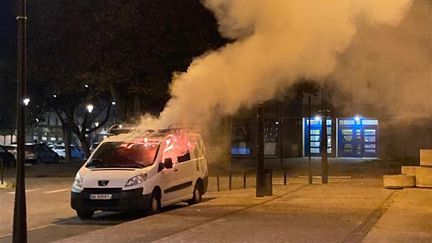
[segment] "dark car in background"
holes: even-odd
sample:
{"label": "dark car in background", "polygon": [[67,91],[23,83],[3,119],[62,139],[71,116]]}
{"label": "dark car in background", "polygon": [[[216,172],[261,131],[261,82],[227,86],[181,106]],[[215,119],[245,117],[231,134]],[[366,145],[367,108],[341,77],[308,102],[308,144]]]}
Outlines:
{"label": "dark car in background", "polygon": [[13,154],[8,151],[6,147],[0,145],[0,161],[1,159],[3,161],[3,165],[8,168],[11,166],[15,165],[16,161],[15,156]]}
{"label": "dark car in background", "polygon": [[[59,156],[51,149],[45,144],[43,143],[36,143],[38,144],[30,143],[26,143],[25,146],[25,157],[26,163],[36,164],[41,163],[57,163],[59,160]],[[7,146],[6,145],[6,149],[13,154],[16,159],[16,151],[17,147],[16,144],[12,144]]]}
{"label": "dark car in background", "polygon": [[32,163],[37,163],[35,164],[42,163],[58,163],[59,161],[59,156],[53,150],[49,148],[46,144],[40,143],[41,144],[36,144],[26,145],[25,154],[26,152],[26,160],[28,160]]}

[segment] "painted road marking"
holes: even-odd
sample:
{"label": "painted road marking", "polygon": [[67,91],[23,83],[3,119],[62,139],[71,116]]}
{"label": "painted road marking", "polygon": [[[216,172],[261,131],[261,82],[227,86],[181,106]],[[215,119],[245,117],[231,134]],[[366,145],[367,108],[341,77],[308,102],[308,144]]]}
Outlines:
{"label": "painted road marking", "polygon": [[[26,193],[34,191],[37,191],[41,189],[29,189],[24,191],[26,192]],[[11,194],[9,195],[15,194],[14,190],[13,192],[9,192],[6,194]]]}
{"label": "painted road marking", "polygon": [[70,189],[71,188],[67,188],[66,189],[62,189],[50,191],[43,192],[47,194],[48,194],[60,192],[69,191]]}

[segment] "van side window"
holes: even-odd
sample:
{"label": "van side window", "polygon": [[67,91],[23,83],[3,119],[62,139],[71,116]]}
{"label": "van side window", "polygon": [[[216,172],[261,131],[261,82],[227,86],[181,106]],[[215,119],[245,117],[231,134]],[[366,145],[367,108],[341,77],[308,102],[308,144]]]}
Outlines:
{"label": "van side window", "polygon": [[177,157],[177,161],[180,163],[187,161],[189,161],[191,159],[190,154],[190,153],[188,150],[185,154]]}

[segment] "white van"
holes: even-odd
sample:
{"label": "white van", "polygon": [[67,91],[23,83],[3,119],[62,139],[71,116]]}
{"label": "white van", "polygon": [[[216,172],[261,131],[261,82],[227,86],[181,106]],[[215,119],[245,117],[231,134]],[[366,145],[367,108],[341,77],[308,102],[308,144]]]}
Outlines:
{"label": "white van", "polygon": [[102,142],[77,173],[72,187],[71,198],[71,206],[80,218],[91,218],[95,211],[124,211],[145,209],[152,213],[158,213],[162,207],[184,201],[191,203],[200,202],[203,194],[207,191],[208,179],[208,172],[204,146],[201,135],[180,129],[173,129],[156,132],[152,131],[139,135],[124,134],[109,138]]}

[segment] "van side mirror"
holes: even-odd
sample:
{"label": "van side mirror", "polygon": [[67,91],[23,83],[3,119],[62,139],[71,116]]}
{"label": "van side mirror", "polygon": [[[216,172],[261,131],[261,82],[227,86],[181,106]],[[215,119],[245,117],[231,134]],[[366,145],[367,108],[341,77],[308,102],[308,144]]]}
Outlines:
{"label": "van side mirror", "polygon": [[164,163],[164,167],[168,169],[171,169],[173,166],[172,158],[165,158]]}

